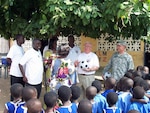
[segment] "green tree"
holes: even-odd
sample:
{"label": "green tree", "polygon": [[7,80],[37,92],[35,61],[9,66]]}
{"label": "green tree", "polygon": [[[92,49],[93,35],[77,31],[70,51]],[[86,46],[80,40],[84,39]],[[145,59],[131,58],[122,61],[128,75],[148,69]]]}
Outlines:
{"label": "green tree", "polygon": [[13,37],[17,33],[21,33],[29,37],[34,37],[49,38],[50,35],[61,34],[67,36],[68,34],[72,34],[81,35],[81,33],[86,36],[89,36],[95,38],[99,38],[100,34],[109,32],[110,36],[107,40],[116,40],[119,36],[128,37],[132,36],[134,39],[138,39],[142,36],[147,36],[150,28],[150,0],[0,0],[0,34],[8,38]]}

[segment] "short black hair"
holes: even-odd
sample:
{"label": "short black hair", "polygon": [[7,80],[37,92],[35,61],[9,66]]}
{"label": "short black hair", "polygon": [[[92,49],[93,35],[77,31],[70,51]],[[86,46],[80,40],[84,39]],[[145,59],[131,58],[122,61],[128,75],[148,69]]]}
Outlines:
{"label": "short black hair", "polygon": [[142,81],[143,81],[143,78],[142,78],[138,76],[133,79],[134,83],[133,87],[138,86],[140,86]]}
{"label": "short black hair", "polygon": [[17,34],[15,37],[15,40],[17,40],[22,37],[25,37],[21,34]]}
{"label": "short black hair", "polygon": [[116,92],[111,92],[109,93],[108,93],[106,98],[110,108],[112,106],[115,105],[118,100],[118,96]]}
{"label": "short black hair", "polygon": [[44,98],[44,103],[45,103],[47,107],[51,108],[55,106],[57,101],[57,97],[58,97],[56,93],[54,91],[50,91],[50,92],[45,93]]}
{"label": "short black hair", "polygon": [[58,95],[61,101],[66,101],[70,100],[71,94],[71,89],[69,87],[62,85],[58,90]]}
{"label": "short black hair", "polygon": [[137,87],[133,88],[133,98],[138,99],[142,99],[143,98],[145,93],[144,89],[140,86],[135,86]]}
{"label": "short black hair", "polygon": [[96,80],[92,82],[92,86],[96,87],[97,91],[98,94],[100,92],[102,88],[101,83],[99,80]]}
{"label": "short black hair", "polygon": [[71,99],[73,100],[77,100],[80,96],[81,94],[81,90],[79,86],[73,85],[69,88],[71,88],[72,95]]}
{"label": "short black hair", "polygon": [[133,78],[133,74],[132,73],[128,71],[129,72],[126,72],[124,76],[128,78],[132,78],[131,79]]}
{"label": "short black hair", "polygon": [[90,99],[94,99],[94,97],[95,97],[97,93],[97,89],[93,86],[90,86],[86,88],[86,95],[87,99],[92,100]]}
{"label": "short black hair", "polygon": [[25,87],[24,87],[22,92],[22,96],[25,102],[26,100],[26,102],[35,96],[37,96],[37,91],[35,87],[31,86],[27,86]]}
{"label": "short black hair", "polygon": [[12,97],[17,98],[22,96],[23,85],[19,83],[16,83],[12,85],[10,89],[10,90]]}
{"label": "short black hair", "polygon": [[92,113],[92,105],[90,101],[86,99],[80,101],[77,109],[78,113]]}

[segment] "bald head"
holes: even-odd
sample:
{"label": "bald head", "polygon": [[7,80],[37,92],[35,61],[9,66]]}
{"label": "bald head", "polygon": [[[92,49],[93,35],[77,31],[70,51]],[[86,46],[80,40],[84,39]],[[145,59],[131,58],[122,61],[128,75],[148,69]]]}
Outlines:
{"label": "bald head", "polygon": [[41,102],[37,99],[31,99],[27,102],[26,106],[27,104],[28,111],[26,112],[31,113],[38,113],[42,111],[42,106]]}
{"label": "bald head", "polygon": [[139,111],[135,110],[132,110],[128,111],[128,113],[141,113]]}
{"label": "bald head", "polygon": [[85,99],[83,100],[82,100],[79,102],[78,109],[77,108],[78,113],[92,113],[92,105],[90,101]]}
{"label": "bald head", "polygon": [[97,92],[97,91],[96,87],[92,86],[90,86],[86,88],[86,95],[87,99],[91,100],[96,96]]}

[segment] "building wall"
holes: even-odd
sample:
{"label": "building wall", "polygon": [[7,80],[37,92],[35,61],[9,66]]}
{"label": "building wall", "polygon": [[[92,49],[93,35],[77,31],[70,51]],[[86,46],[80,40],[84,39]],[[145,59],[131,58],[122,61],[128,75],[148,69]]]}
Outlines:
{"label": "building wall", "polygon": [[[101,67],[102,67],[106,66],[112,55],[116,50],[116,42],[118,41],[114,41],[110,43],[104,39],[108,36],[101,35],[101,37],[97,39],[94,39],[89,37],[81,36],[79,37],[75,36],[75,44],[79,46],[81,49],[82,52],[84,48],[84,43],[87,41],[91,42],[93,46],[92,51],[96,53],[98,55],[100,62]],[[131,55],[132,55],[134,62],[136,68],[139,65],[144,65],[144,42],[143,42],[139,40],[133,40],[130,38],[126,40],[127,44],[127,52]],[[67,43],[68,45],[68,42],[67,37],[58,36],[59,41],[58,39],[58,45],[61,45],[63,43]],[[32,42],[31,40],[27,40],[26,40],[24,45],[23,43],[23,46],[25,50],[25,51],[32,47]],[[14,44],[14,42],[10,41],[11,42],[13,42],[10,45]]]}
{"label": "building wall", "polygon": [[[116,42],[118,41],[109,42],[105,40],[105,36],[101,36],[100,38],[96,39],[92,39],[89,37],[87,37],[81,36],[81,44],[80,46],[83,51],[83,46],[84,42],[88,41],[92,43],[93,47],[92,51],[96,53],[98,55],[101,67],[105,67],[109,61],[112,55],[116,50]],[[144,42],[143,42],[140,40],[132,40],[132,38],[131,38],[124,40],[127,42],[127,46],[126,50],[132,57],[133,58],[135,67],[137,67],[139,65],[144,65]]]}
{"label": "building wall", "polygon": [[9,49],[9,41],[0,36],[0,53],[8,53]]}

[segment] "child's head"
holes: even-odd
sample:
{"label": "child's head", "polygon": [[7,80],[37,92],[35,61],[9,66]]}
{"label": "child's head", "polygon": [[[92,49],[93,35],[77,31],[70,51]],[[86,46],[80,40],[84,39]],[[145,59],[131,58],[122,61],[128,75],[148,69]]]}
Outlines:
{"label": "child's head", "polygon": [[142,77],[143,75],[142,71],[135,71],[133,74],[134,77]]}
{"label": "child's head", "polygon": [[97,91],[98,94],[101,90],[103,88],[101,86],[101,82],[98,80],[96,80],[92,82],[92,86],[96,87]]}
{"label": "child's head", "polygon": [[42,110],[42,106],[41,102],[37,99],[33,98],[34,99],[30,99],[29,102],[28,100],[26,106],[27,104],[27,112],[30,113],[40,113]]}
{"label": "child's head", "polygon": [[17,98],[15,99],[20,98],[22,97],[22,93],[23,87],[20,83],[16,83],[12,85],[10,89],[11,94],[14,99]]}
{"label": "child's head", "polygon": [[123,89],[122,90],[123,85],[122,82],[126,79],[128,78],[123,76],[117,83],[116,86],[115,90],[118,91],[122,91]]}
{"label": "child's head", "polygon": [[124,76],[128,78],[134,79],[133,78],[133,74],[130,72],[126,72]]}
{"label": "child's head", "polygon": [[116,83],[116,79],[112,77],[110,77],[106,79],[105,84],[105,89],[111,89],[115,88]]}
{"label": "child's head", "polygon": [[37,98],[37,92],[36,88],[35,88],[32,86],[28,86],[24,87],[22,92],[22,96],[25,102],[26,101],[27,102],[29,100],[33,98]]}
{"label": "child's head", "polygon": [[118,96],[117,93],[113,92],[109,92],[111,93],[108,93],[106,98],[107,100],[107,102],[109,106],[110,107],[114,106],[118,100]]}
{"label": "child's head", "polygon": [[149,85],[146,80],[142,80],[140,84],[140,85],[145,91],[149,90]]}
{"label": "child's head", "polygon": [[146,81],[148,85],[150,90],[150,80],[146,80]]}
{"label": "child's head", "polygon": [[141,113],[139,111],[135,110],[132,110],[128,111],[128,113]]}
{"label": "child's head", "polygon": [[133,79],[134,83],[133,87],[140,86],[141,82],[142,81],[144,80],[140,77],[138,76]]}
{"label": "child's head", "polygon": [[133,88],[133,98],[138,99],[142,99],[143,98],[145,93],[144,89],[140,86],[137,86]]}
{"label": "child's head", "polygon": [[73,100],[71,101],[76,100],[80,97],[81,91],[80,87],[75,85],[73,85],[69,88],[71,88],[72,95],[71,100]]}
{"label": "child's head", "polygon": [[90,101],[86,99],[82,100],[79,102],[79,104],[77,110],[78,113],[92,113],[92,105]]}
{"label": "child's head", "polygon": [[95,98],[93,97],[95,97],[97,93],[97,89],[93,86],[90,86],[86,88],[86,96],[88,100],[91,100]]}
{"label": "child's head", "polygon": [[57,94],[53,91],[49,92],[47,92],[44,96],[44,102],[48,108],[53,108],[56,104],[58,95],[57,97]]}
{"label": "child's head", "polygon": [[131,78],[127,78],[123,80],[125,81],[122,82],[122,91],[130,91],[133,87],[134,82],[133,81]]}
{"label": "child's head", "polygon": [[58,94],[59,98],[62,102],[66,102],[66,101],[70,100],[71,96],[71,89],[69,87],[62,85],[64,86],[61,86],[58,90]]}

